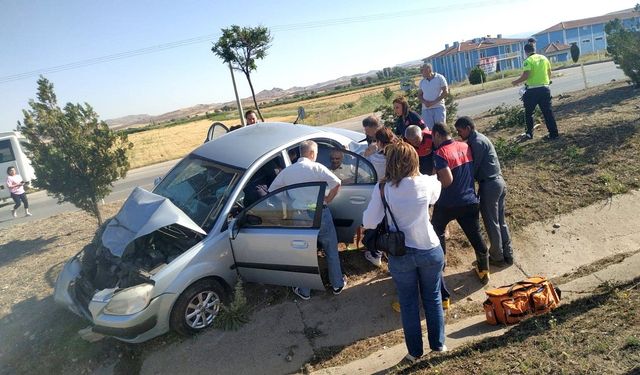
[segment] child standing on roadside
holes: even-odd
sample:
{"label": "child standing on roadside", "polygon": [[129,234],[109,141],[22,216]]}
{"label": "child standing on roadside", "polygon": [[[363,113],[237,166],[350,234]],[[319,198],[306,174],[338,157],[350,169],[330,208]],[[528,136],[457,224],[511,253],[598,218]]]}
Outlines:
{"label": "child standing on roadside", "polygon": [[24,182],[19,174],[18,175],[14,166],[7,168],[7,175],[8,173],[6,184],[9,187],[11,196],[15,203],[14,207],[12,210],[12,215],[14,218],[17,217],[17,209],[20,207],[21,203],[24,203],[25,211],[25,216],[33,216],[29,211],[29,206],[26,193],[24,189]]}

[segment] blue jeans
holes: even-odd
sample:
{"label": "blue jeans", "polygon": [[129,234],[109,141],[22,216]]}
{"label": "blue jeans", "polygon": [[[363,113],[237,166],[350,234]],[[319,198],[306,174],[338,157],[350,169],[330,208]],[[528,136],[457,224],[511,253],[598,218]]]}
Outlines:
{"label": "blue jeans", "polygon": [[401,310],[401,316],[406,344],[409,354],[417,358],[423,355],[423,345],[419,306],[421,301],[425,312],[427,327],[427,333],[430,350],[440,350],[444,345],[445,338],[444,329],[444,314],[442,309],[440,285],[444,264],[444,252],[440,246],[427,250],[417,249],[408,247],[406,256],[399,257],[389,256],[389,269],[397,289]]}
{"label": "blue jeans", "polygon": [[[334,289],[342,288],[344,283],[339,256],[338,249],[337,233],[336,233],[330,209],[325,207],[322,212],[320,228],[319,229],[318,241],[324,251],[327,263],[330,283]],[[302,294],[306,295],[310,295],[310,288],[299,288]]]}

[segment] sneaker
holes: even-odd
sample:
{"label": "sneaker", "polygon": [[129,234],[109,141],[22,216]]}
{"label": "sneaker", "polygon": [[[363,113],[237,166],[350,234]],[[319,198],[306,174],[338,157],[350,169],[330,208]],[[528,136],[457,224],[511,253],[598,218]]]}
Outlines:
{"label": "sneaker", "polygon": [[442,306],[443,310],[448,310],[450,307],[450,298],[446,298],[442,300]]}
{"label": "sneaker", "polygon": [[525,132],[526,133],[522,133],[519,137],[522,141],[530,140],[533,139],[533,135]]}
{"label": "sneaker", "polygon": [[293,293],[303,300],[310,300],[310,295],[304,295],[301,291],[299,287],[292,287],[292,289]]}
{"label": "sneaker", "polygon": [[559,135],[557,134],[554,135],[548,134],[543,137],[544,140],[553,140],[558,139]]}
{"label": "sneaker", "polygon": [[364,255],[365,259],[367,260],[375,266],[377,267],[381,267],[382,265],[382,255],[381,255],[378,257],[373,256],[370,251],[366,251]]}
{"label": "sneaker", "polygon": [[31,215],[33,214],[28,211],[26,211],[25,214],[26,217],[33,216]]}
{"label": "sneaker", "polygon": [[12,217],[16,218],[17,216],[17,211],[14,209],[12,209]]}
{"label": "sneaker", "polygon": [[339,288],[333,288],[333,294],[335,295],[339,295],[347,285],[347,280],[346,276],[343,275],[343,286]]}
{"label": "sneaker", "polygon": [[433,352],[438,353],[443,353],[448,351],[448,350],[447,346],[443,344],[444,345],[440,348],[435,350],[433,350]]}
{"label": "sneaker", "polygon": [[483,285],[489,284],[488,283],[490,279],[490,271],[488,270],[480,270],[477,265],[476,265],[475,269],[476,273],[480,280]]}
{"label": "sneaker", "polygon": [[401,363],[404,364],[410,365],[414,364],[418,361],[419,357],[415,357],[409,354],[407,354],[404,358]]}

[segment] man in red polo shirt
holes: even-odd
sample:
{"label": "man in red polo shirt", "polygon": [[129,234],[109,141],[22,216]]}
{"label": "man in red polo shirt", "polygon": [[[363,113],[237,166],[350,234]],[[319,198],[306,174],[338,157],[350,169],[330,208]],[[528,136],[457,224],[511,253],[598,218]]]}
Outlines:
{"label": "man in red polo shirt", "polygon": [[488,250],[481,236],[479,220],[479,201],[475,191],[473,168],[473,158],[471,150],[467,144],[453,140],[443,123],[435,123],[433,130],[433,143],[435,147],[434,156],[434,166],[442,187],[441,195],[435,205],[432,220],[432,224],[436,233],[440,239],[441,245],[446,252],[444,232],[447,224],[452,220],[456,220],[464,232],[475,251],[477,263],[476,272],[481,281],[486,284],[489,280]]}
{"label": "man in red polo shirt", "polygon": [[411,125],[406,128],[404,135],[405,140],[415,148],[419,157],[419,165],[420,173],[427,175],[433,175],[434,173],[433,169],[432,138],[432,133],[428,128],[422,129],[416,125]]}

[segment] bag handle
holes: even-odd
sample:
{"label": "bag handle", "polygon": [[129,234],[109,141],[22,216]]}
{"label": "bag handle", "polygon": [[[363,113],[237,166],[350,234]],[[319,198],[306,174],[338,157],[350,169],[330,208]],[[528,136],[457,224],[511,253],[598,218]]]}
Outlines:
{"label": "bag handle", "polygon": [[[379,185],[381,198],[385,209],[389,211],[391,217],[394,224],[396,228],[396,231],[400,231],[399,227],[391,210],[386,200],[384,192],[384,187],[386,183],[381,181]],[[385,217],[386,215],[386,211],[385,212]],[[388,224],[387,222],[387,226],[388,228]]]}
{"label": "bag handle", "polygon": [[511,295],[513,291],[514,288],[518,286],[532,286],[540,284],[528,281],[520,281],[511,285],[507,292],[507,294]]}

